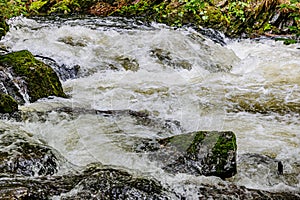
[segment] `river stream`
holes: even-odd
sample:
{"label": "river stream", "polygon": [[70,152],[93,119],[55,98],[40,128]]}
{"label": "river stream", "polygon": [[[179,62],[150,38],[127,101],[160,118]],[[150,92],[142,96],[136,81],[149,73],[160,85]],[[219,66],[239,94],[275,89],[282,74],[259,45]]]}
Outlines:
{"label": "river stream", "polygon": [[[62,81],[63,87],[69,98],[51,97],[21,106],[19,110],[31,112],[49,111],[47,117],[41,121],[38,115],[22,122],[3,120],[0,125],[23,130],[30,133],[36,138],[43,141],[60,152],[66,159],[76,166],[84,166],[93,162],[100,162],[104,164],[119,166],[153,176],[161,182],[175,185],[182,182],[219,184],[227,182],[215,177],[194,176],[183,174],[169,175],[145,156],[125,150],[128,145],[127,139],[137,137],[144,138],[161,137],[201,130],[230,130],[236,134],[238,150],[238,175],[226,181],[251,188],[275,191],[300,191],[300,123],[299,119],[300,107],[300,45],[296,44],[287,46],[269,39],[252,40],[248,39],[238,40],[224,39],[225,44],[213,42],[209,36],[204,36],[192,28],[175,29],[158,23],[145,24],[137,20],[130,20],[115,18],[103,18],[29,19],[21,17],[9,20],[10,31],[0,43],[10,51],[27,49],[35,55],[51,58],[59,65],[71,69],[75,66],[80,66],[77,74]],[[76,109],[115,110],[130,110],[144,112],[159,120],[168,120],[173,123],[167,128],[162,126],[136,125],[131,117],[106,117],[86,113],[71,117],[54,111],[63,107]],[[260,163],[250,156],[259,154],[273,160]],[[277,161],[284,163],[284,173],[281,177],[277,173]]]}

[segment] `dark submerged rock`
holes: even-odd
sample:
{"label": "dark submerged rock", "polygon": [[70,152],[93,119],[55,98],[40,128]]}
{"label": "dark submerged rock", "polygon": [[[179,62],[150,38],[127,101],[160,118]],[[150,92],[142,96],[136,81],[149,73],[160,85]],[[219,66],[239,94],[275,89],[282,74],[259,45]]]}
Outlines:
{"label": "dark submerged rock", "polygon": [[116,60],[122,67],[123,68],[127,71],[129,70],[135,72],[139,70],[139,65],[136,59],[130,58],[123,56],[119,56],[115,58],[117,59]]}
{"label": "dark submerged rock", "polygon": [[0,198],[11,198],[18,195],[18,199],[47,199],[59,194],[61,199],[167,199],[166,190],[162,187],[160,183],[153,179],[143,177],[135,176],[122,169],[116,169],[112,167],[99,164],[91,164],[82,171],[68,174],[68,175],[46,177],[44,178],[40,177],[24,179],[19,177],[11,179],[6,178],[4,179],[0,179]]}
{"label": "dark submerged rock", "polygon": [[171,54],[171,52],[162,49],[156,48],[150,51],[150,56],[157,59],[159,63],[165,65],[165,66],[169,66],[175,69],[183,69],[190,70],[192,69],[192,65],[186,60],[179,58],[177,58]]}
{"label": "dark submerged rock", "polygon": [[248,92],[250,93],[239,94],[228,96],[227,99],[229,101],[228,112],[243,112],[256,113],[265,114],[276,113],[280,115],[283,115],[295,113],[295,114],[300,113],[300,109],[299,102],[295,101],[288,101],[282,97],[275,96],[274,94],[266,94],[255,92]]}
{"label": "dark submerged rock", "polygon": [[195,194],[197,191],[199,198],[197,199],[204,199],[202,200],[211,199],[222,199],[226,200],[237,199],[246,199],[265,200],[265,199],[272,200],[280,200],[282,199],[287,200],[295,200],[300,198],[299,193],[294,193],[296,194],[285,192],[271,192],[262,190],[250,189],[247,188],[243,186],[238,186],[233,184],[219,185],[208,185],[204,184],[199,187],[200,188],[195,189]]}
{"label": "dark submerged rock", "polygon": [[50,199],[54,197],[61,199],[152,199],[168,199],[172,200],[187,199],[191,198],[188,193],[192,193],[198,199],[267,199],[271,200],[284,199],[290,200],[299,199],[299,193],[278,192],[276,193],[260,190],[250,189],[229,183],[214,184],[214,185],[207,184],[195,185],[191,184],[185,185],[177,185],[172,189],[163,187],[159,182],[154,179],[133,175],[122,169],[117,169],[111,166],[105,166],[96,163],[88,166],[82,171],[60,176],[36,177],[27,178],[17,177],[8,177],[2,176],[0,179],[0,199]]}
{"label": "dark submerged rock", "polygon": [[[254,183],[259,181],[261,185],[265,185],[266,187],[270,187],[282,184],[288,185],[292,187],[297,188],[297,186],[300,182],[298,177],[300,173],[300,165],[299,161],[287,160],[282,160],[280,161],[276,159],[269,156],[265,155],[249,153],[239,155],[237,160],[238,170],[237,174],[231,179],[235,182],[238,182],[245,179],[253,182]],[[283,163],[287,167],[280,169],[278,164],[279,162]],[[282,174],[279,173],[282,172]]]}
{"label": "dark submerged rock", "polygon": [[26,132],[7,130],[0,130],[0,136],[1,140],[0,145],[0,173],[28,176],[32,176],[51,175],[55,174],[58,170],[59,166],[59,159],[56,152],[48,146],[41,143],[32,139]]}
{"label": "dark submerged rock", "polygon": [[216,176],[223,178],[229,178],[236,174],[236,153],[237,147],[235,134],[229,131],[225,132],[220,132],[212,131],[210,132],[202,131],[173,136],[163,139],[151,140],[147,140],[135,146],[135,150],[139,152],[151,152],[149,158],[160,161],[163,166],[163,169],[171,173],[185,173],[197,175]]}
{"label": "dark submerged rock", "polygon": [[18,105],[15,99],[14,99],[10,96],[9,95],[0,93],[0,113],[12,113],[18,110]]}
{"label": "dark submerged rock", "polygon": [[[48,66],[42,62],[35,59],[33,55],[27,50],[21,51],[10,53],[4,55],[0,55],[0,71],[3,76],[1,81],[4,86],[10,89],[6,89],[9,95],[13,96],[20,104],[24,103],[25,99],[24,95],[28,94],[30,103],[44,97],[52,96],[67,97],[64,93],[59,79],[54,71]],[[11,90],[9,87],[11,84],[13,87]],[[8,85],[5,81],[9,81]]]}
{"label": "dark submerged rock", "polygon": [[160,183],[153,179],[146,178],[133,175],[124,170],[120,169],[115,169],[108,166],[104,166],[97,164],[92,164],[85,169],[84,173],[84,177],[74,188],[76,192],[72,192],[68,194],[62,196],[62,199],[75,199],[73,198],[88,199],[92,198],[101,199],[164,199],[168,197],[164,193],[165,189],[161,185]]}

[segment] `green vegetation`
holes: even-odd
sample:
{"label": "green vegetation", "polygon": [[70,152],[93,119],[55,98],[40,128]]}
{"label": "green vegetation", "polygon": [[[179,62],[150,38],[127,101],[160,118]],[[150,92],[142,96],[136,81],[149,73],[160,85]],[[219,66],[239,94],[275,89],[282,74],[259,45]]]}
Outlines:
{"label": "green vegetation", "polygon": [[206,132],[200,131],[199,131],[195,133],[194,139],[193,139],[191,144],[190,145],[187,150],[187,153],[191,154],[195,156],[196,153],[197,155],[197,148],[199,148],[199,146],[206,136]]}
{"label": "green vegetation", "polygon": [[113,14],[124,16],[147,16],[147,19],[153,20],[167,24],[171,26],[183,26],[187,24],[192,24],[199,26],[210,27],[222,31],[229,36],[235,37],[245,33],[250,37],[254,37],[265,33],[274,35],[281,34],[297,34],[294,36],[298,36],[299,24],[299,7],[298,0],[291,0],[291,2],[282,3],[281,1],[269,0],[243,0],[239,1],[235,0],[231,1],[222,1],[218,0],[214,1],[194,0],[179,0],[157,1],[141,0],[135,4],[131,4],[122,7],[114,12]]}
{"label": "green vegetation", "polygon": [[66,14],[80,13],[83,14],[91,14],[103,16],[113,15],[115,16],[136,17],[134,16],[142,17],[146,20],[154,21],[164,23],[173,26],[180,27],[189,24],[200,26],[213,28],[224,32],[227,36],[238,37],[245,33],[249,37],[255,37],[262,34],[273,35],[288,35],[292,34],[294,38],[287,40],[286,44],[294,43],[296,38],[300,35],[300,0],[227,0],[223,1],[219,0],[123,0],[109,0],[105,1],[89,0],[85,0],[81,1],[77,0],[29,0],[30,1],[18,0],[13,1],[7,0],[2,0],[0,4],[1,14],[5,19],[19,15],[46,15],[51,13]]}
{"label": "green vegetation", "polygon": [[0,93],[0,113],[10,113],[14,112],[18,110],[18,105],[15,99],[14,99],[10,96],[6,94]]}
{"label": "green vegetation", "polygon": [[[235,156],[230,156],[230,154],[232,154],[236,152],[237,147],[235,134],[231,132],[224,132],[222,136],[218,138],[218,139],[212,151],[213,156],[212,157],[213,163],[216,163],[216,174],[220,174],[221,175],[224,171],[225,170],[224,167],[226,167],[226,163],[228,163],[228,158],[232,158],[231,159],[235,158]],[[236,168],[233,167],[231,170],[227,170],[234,174],[236,173]],[[228,177],[230,177],[233,175],[229,174]]]}
{"label": "green vegetation", "polygon": [[9,27],[3,18],[1,18],[0,21],[0,40],[3,35],[4,37],[6,33],[7,33],[9,29]]}
{"label": "green vegetation", "polygon": [[7,67],[12,67],[13,73],[21,77],[26,81],[28,93],[30,97],[30,102],[33,102],[41,98],[50,96],[54,96],[67,97],[64,93],[59,79],[54,71],[50,67],[46,65],[42,62],[35,59],[33,55],[27,50],[22,50],[24,51],[15,52],[0,56],[0,65]]}
{"label": "green vegetation", "polygon": [[13,0],[15,1],[7,0],[1,0],[0,3],[0,7],[1,11],[0,14],[1,18],[8,19],[12,17],[18,16],[21,15],[27,15],[27,13],[26,2],[21,0]]}

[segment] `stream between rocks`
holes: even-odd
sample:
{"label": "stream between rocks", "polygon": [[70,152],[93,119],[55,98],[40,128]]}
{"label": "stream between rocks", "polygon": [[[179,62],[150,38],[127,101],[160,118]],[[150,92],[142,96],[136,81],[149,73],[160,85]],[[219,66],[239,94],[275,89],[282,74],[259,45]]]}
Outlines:
{"label": "stream between rocks", "polygon": [[[58,74],[68,98],[50,97],[18,107],[24,115],[21,121],[4,117],[0,122],[1,141],[9,144],[6,148],[13,148],[22,141],[32,141],[33,147],[37,143],[43,146],[39,153],[54,151],[48,156],[57,162],[52,163],[45,158],[46,167],[34,166],[30,171],[35,180],[17,176],[13,178],[2,174],[0,178],[0,186],[17,199],[28,192],[27,184],[33,189],[46,181],[41,175],[57,175],[50,178],[55,184],[48,179],[50,187],[58,187],[47,194],[53,199],[83,199],[87,198],[106,199],[105,192],[101,195],[93,192],[99,186],[128,184],[131,190],[125,190],[129,195],[125,198],[157,199],[163,198],[180,199],[234,199],[249,198],[264,199],[268,197],[268,193],[254,193],[249,196],[238,196],[235,187],[247,188],[251,191],[261,190],[280,193],[287,192],[299,197],[300,185],[300,123],[299,119],[300,107],[300,44],[287,45],[266,38],[235,40],[226,39],[222,34],[210,30],[200,31],[191,27],[176,29],[157,23],[145,24],[137,19],[84,17],[80,18],[29,18],[20,17],[9,20],[10,32],[0,41],[1,51],[11,51],[28,50],[40,60],[50,65]],[[183,173],[171,174],[162,169],[156,161],[149,159],[148,154],[131,151],[132,142],[144,139],[163,138],[199,130],[208,131],[233,131],[237,139],[237,175],[225,180],[212,176],[197,176]],[[109,177],[115,173],[122,180],[112,180],[108,184],[100,181],[94,177]],[[280,160],[284,164],[283,175],[278,175],[277,164]],[[138,121],[139,115],[150,117],[150,121]],[[145,193],[137,193],[141,186],[138,180],[142,180]],[[115,170],[108,173],[104,166],[114,166]],[[157,193],[160,187],[168,188],[169,192]],[[89,166],[82,174],[77,174],[77,170]],[[43,199],[43,193],[32,197]],[[78,180],[86,175],[85,183]],[[116,200],[126,197],[117,195]],[[107,111],[100,114],[93,111]],[[145,180],[139,176],[151,178]],[[213,191],[220,195],[212,195]]]}

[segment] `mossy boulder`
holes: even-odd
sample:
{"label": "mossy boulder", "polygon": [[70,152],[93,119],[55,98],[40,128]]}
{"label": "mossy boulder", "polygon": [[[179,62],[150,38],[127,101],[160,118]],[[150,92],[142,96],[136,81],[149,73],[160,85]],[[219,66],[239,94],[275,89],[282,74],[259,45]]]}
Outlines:
{"label": "mossy boulder", "polygon": [[178,135],[162,139],[152,140],[145,140],[136,145],[135,148],[138,152],[153,152],[149,154],[151,160],[156,160],[161,161],[162,168],[168,172],[173,173],[185,173],[197,175],[216,176],[223,178],[223,179],[231,177],[237,173],[236,162],[236,154],[237,148],[236,141],[236,137],[234,133],[230,131],[219,132],[217,131],[199,131],[186,134]]}
{"label": "mossy boulder", "polygon": [[1,40],[2,36],[6,36],[5,35],[9,30],[9,26],[8,25],[2,16],[0,16],[1,17],[0,22],[0,38]]}
{"label": "mossy boulder", "polygon": [[[25,102],[28,101],[33,102],[41,98],[52,96],[67,97],[63,91],[61,83],[57,75],[51,67],[40,61],[34,58],[34,57],[30,52],[26,50],[16,52],[10,53],[0,56],[0,71],[4,71],[6,75],[10,74],[12,78],[5,78],[10,81],[14,83],[10,85],[18,86],[17,87],[19,90],[17,96],[22,96]],[[23,103],[21,100],[17,103]],[[29,98],[25,100],[24,98]]]}
{"label": "mossy boulder", "polygon": [[0,93],[0,113],[10,113],[14,112],[18,110],[18,104],[16,100],[12,97],[6,94],[4,94]]}

